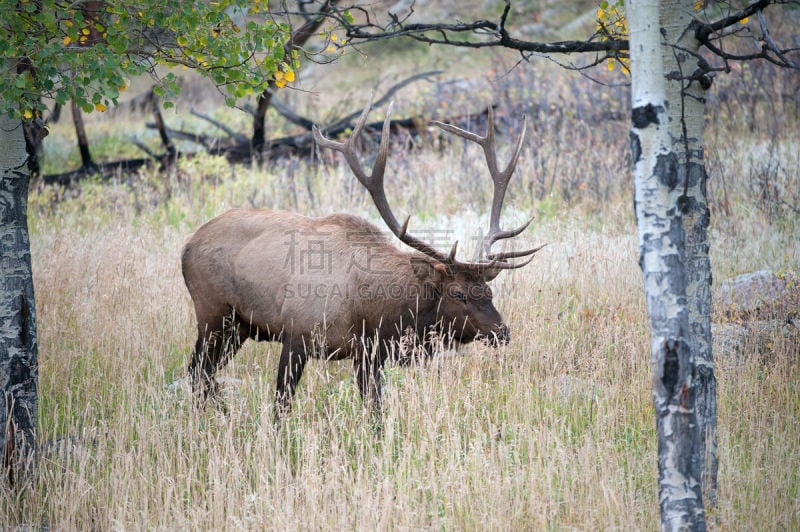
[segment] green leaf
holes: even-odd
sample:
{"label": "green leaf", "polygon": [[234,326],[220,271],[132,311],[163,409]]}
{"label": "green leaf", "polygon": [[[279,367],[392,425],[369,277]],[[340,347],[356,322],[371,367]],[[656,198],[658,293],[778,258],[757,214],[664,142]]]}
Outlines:
{"label": "green leaf", "polygon": [[[19,113],[19,107],[24,101],[27,110],[43,105],[38,99],[42,96],[51,97],[63,105],[73,97],[86,112],[92,103],[115,102],[126,79],[154,70],[157,64],[168,64],[185,53],[173,47],[143,49],[144,62],[128,54],[145,44],[154,29],[173,35],[188,35],[192,47],[187,56],[199,59],[201,73],[219,84],[231,85],[230,104],[266,82],[284,58],[283,46],[289,31],[288,27],[262,16],[257,24],[251,19],[241,28],[235,28],[225,10],[233,4],[248,10],[252,3],[244,0],[221,0],[217,2],[187,2],[183,0],[105,0],[104,19],[90,22],[104,33],[104,42],[85,47],[76,47],[89,23],[84,15],[82,3],[67,3],[57,9],[49,3],[22,0],[12,2],[4,9],[0,29],[0,56],[8,58],[27,56],[37,76],[15,75],[0,77],[0,112]],[[164,76],[154,92],[162,98],[177,94],[180,88],[175,78]],[[254,61],[253,52],[258,52],[259,62]]]}

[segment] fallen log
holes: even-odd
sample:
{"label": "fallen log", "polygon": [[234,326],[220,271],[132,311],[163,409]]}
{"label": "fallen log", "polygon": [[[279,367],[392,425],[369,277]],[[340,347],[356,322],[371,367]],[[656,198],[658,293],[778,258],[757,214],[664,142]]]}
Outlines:
{"label": "fallen log", "polygon": [[[145,168],[158,166],[158,171],[165,171],[176,158],[191,159],[199,152],[177,151],[170,151],[160,154],[156,154],[134,139],[134,143],[147,153],[149,157],[127,159],[99,164],[91,169],[82,167],[68,172],[44,175],[41,180],[43,184],[67,186],[72,185],[88,177],[95,176],[101,180],[127,177]],[[163,125],[163,133],[168,139],[189,141],[203,147],[205,153],[224,157],[230,164],[251,164],[254,160],[253,151],[249,142],[224,142],[221,138],[194,132],[173,129]],[[261,161],[275,161],[291,157],[307,158],[312,155],[314,148],[313,139],[310,132],[272,139],[267,143]],[[389,124],[391,135],[419,136],[422,128],[427,127],[423,121],[417,118],[393,119]],[[337,121],[335,127],[323,130],[328,137],[337,137],[352,128],[352,124]],[[377,135],[382,131],[383,122],[373,122],[365,126],[365,132]],[[468,116],[458,116],[445,119],[450,123],[459,124],[467,122]],[[472,120],[487,115],[487,110],[477,115],[470,115]],[[158,127],[157,123],[148,123],[145,127],[152,128]]]}
{"label": "fallen log", "polygon": [[46,185],[52,185],[69,186],[89,177],[95,176],[102,180],[109,180],[115,178],[120,178],[135,174],[140,170],[152,164],[159,164],[158,161],[151,158],[136,158],[97,164],[92,169],[81,167],[75,170],[57,174],[49,174],[41,176],[41,182]]}

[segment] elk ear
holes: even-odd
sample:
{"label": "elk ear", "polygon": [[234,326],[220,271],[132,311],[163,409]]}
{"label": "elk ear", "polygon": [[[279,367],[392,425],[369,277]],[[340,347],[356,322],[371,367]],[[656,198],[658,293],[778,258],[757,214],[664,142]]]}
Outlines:
{"label": "elk ear", "polygon": [[501,270],[497,268],[486,268],[481,273],[481,279],[485,282],[490,282],[495,279]]}
{"label": "elk ear", "polygon": [[419,280],[425,282],[430,282],[437,285],[441,283],[447,274],[447,269],[445,265],[441,263],[431,261],[427,259],[415,257],[411,259],[411,263],[414,273]]}

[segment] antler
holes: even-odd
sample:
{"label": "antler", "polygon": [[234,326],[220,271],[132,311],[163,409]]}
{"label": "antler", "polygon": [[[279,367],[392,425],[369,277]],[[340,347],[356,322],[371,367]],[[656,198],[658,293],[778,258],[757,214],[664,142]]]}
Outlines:
{"label": "antler", "polygon": [[[494,186],[489,230],[482,240],[481,249],[482,256],[490,262],[490,267],[497,269],[510,269],[522,267],[532,260],[535,253],[544,247],[544,245],[526,250],[491,253],[491,246],[499,240],[515,237],[527,228],[534,218],[531,218],[520,227],[510,230],[501,230],[499,219],[503,203],[510,179],[513,174],[521,152],[522,145],[527,129],[527,116],[523,116],[523,124],[522,131],[517,141],[511,160],[503,171],[499,170],[497,160],[494,132],[494,115],[491,105],[488,109],[488,130],[484,137],[449,124],[433,120],[431,123],[442,129],[479,144],[483,148],[486,161]],[[529,259],[520,263],[507,263],[507,259],[529,257]]]}
{"label": "antler", "polygon": [[325,137],[315,124],[312,129],[313,136],[318,145],[342,152],[348,164],[356,177],[369,192],[382,218],[388,227],[400,240],[414,249],[446,265],[452,270],[487,272],[518,268],[528,263],[533,257],[521,263],[516,264],[507,262],[509,258],[525,257],[533,254],[541,248],[492,254],[488,253],[492,244],[499,239],[512,237],[522,232],[530,222],[515,230],[503,231],[499,228],[499,215],[506,189],[521,149],[521,136],[513,160],[502,174],[496,171],[496,159],[493,143],[493,118],[491,114],[489,132],[486,137],[481,137],[448,124],[433,122],[440,127],[474,141],[484,146],[495,186],[490,227],[490,231],[484,238],[482,245],[482,252],[485,259],[478,262],[460,262],[455,259],[458,242],[454,243],[449,254],[445,254],[418,238],[407,232],[410,216],[400,225],[390,207],[384,191],[384,175],[388,152],[389,130],[391,110],[393,103],[389,105],[383,125],[378,152],[372,171],[369,175],[364,171],[355,152],[355,145],[365,125],[371,106],[371,100],[365,107],[349,138],[343,142],[334,141]]}
{"label": "antler", "polygon": [[314,124],[312,131],[315,140],[320,146],[330,148],[343,153],[346,161],[357,178],[369,192],[382,218],[392,232],[403,242],[420,252],[438,261],[454,267],[459,267],[460,263],[455,260],[457,241],[453,246],[449,255],[441,252],[420,239],[408,233],[407,229],[410,215],[401,226],[393,213],[385,196],[384,183],[384,174],[388,151],[389,129],[391,110],[394,103],[389,103],[381,134],[381,138],[377,157],[370,175],[366,174],[362,167],[354,150],[355,145],[364,127],[372,104],[371,99],[365,107],[349,138],[343,142],[337,142],[323,136],[318,127]]}

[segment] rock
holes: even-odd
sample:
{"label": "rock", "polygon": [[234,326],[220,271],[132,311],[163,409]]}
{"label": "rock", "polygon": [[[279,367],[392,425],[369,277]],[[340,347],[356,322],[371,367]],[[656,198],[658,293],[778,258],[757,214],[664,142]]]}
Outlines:
{"label": "rock", "polygon": [[721,282],[714,292],[714,304],[716,312],[723,315],[728,319],[764,320],[777,319],[784,322],[795,322],[800,314],[800,275],[792,271],[771,272],[765,269],[732,278]]}
{"label": "rock", "polygon": [[165,387],[168,392],[178,395],[181,395],[190,393],[190,384],[188,378],[180,378],[166,385]]}
{"label": "rock", "polygon": [[716,359],[730,361],[739,364],[749,360],[755,359],[763,363],[771,362],[777,354],[783,352],[800,354],[797,348],[798,331],[794,325],[781,320],[750,320],[752,321],[731,322],[719,324],[712,324],[713,349]]}
{"label": "rock", "polygon": [[743,357],[744,351],[744,345],[748,336],[746,327],[744,325],[735,323],[725,323],[721,324],[712,324],[712,332],[714,356],[729,359],[733,359],[738,360]]}

